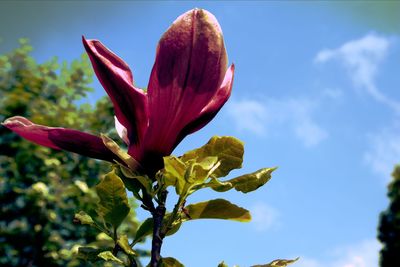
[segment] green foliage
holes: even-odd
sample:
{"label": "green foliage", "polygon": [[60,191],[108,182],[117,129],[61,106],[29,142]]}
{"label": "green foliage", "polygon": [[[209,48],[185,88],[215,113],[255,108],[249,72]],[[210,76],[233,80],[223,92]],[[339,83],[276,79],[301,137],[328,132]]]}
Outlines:
{"label": "green foliage", "polygon": [[271,173],[278,168],[264,168],[252,173],[243,175],[229,180],[224,182],[214,179],[209,183],[205,185],[210,187],[214,190],[220,192],[224,192],[229,190],[233,188],[238,191],[245,193],[251,192],[257,189],[269,181],[271,177]]}
{"label": "green foliage", "polygon": [[103,134],[101,134],[101,137],[105,146],[121,159],[129,168],[133,170],[137,168],[139,164],[138,165],[137,161],[126,152],[122,149],[121,149],[119,145],[110,138],[107,136]]}
{"label": "green foliage", "polygon": [[74,221],[81,224],[85,225],[94,225],[95,223],[90,215],[89,215],[83,211],[81,211],[77,214],[75,214]]}
{"label": "green foliage", "polygon": [[233,137],[221,137],[215,136],[210,139],[208,143],[200,148],[188,152],[179,158],[174,156],[164,157],[164,169],[162,173],[163,182],[165,187],[171,186],[175,187],[175,190],[178,195],[184,198],[196,191],[202,188],[209,187],[218,192],[224,192],[233,189],[245,193],[247,193],[255,190],[269,181],[272,173],[277,168],[263,168],[253,173],[247,174],[225,181],[220,181],[218,178],[225,176],[232,170],[242,167],[243,155],[244,149],[241,141]]}
{"label": "green foliage", "polygon": [[104,176],[104,177],[98,185],[96,185],[96,191],[100,199],[98,206],[96,210],[100,216],[104,219],[105,222],[110,224],[114,227],[112,228],[116,230],[128,214],[130,209],[126,192],[125,187],[121,179],[113,171]]}
{"label": "green foliage", "polygon": [[223,260],[219,265],[218,263],[218,267],[228,267],[228,264],[227,266]]}
{"label": "green foliage", "polygon": [[388,195],[390,202],[389,206],[386,210],[382,212],[380,216],[380,220],[378,238],[382,243],[383,247],[380,253],[380,266],[383,267],[400,266],[400,253],[399,255],[400,247],[400,165],[397,165],[394,170],[392,175],[393,179],[392,180],[388,187]]}
{"label": "green foliage", "polygon": [[162,258],[161,265],[161,267],[183,267],[185,266],[176,259],[171,257],[165,257],[167,258]]}
{"label": "green foliage", "polygon": [[182,161],[187,162],[194,159],[194,160],[198,161],[203,158],[208,157],[217,157],[220,164],[216,170],[210,176],[214,178],[224,177],[228,175],[231,170],[241,168],[242,166],[244,150],[244,147],[242,142],[236,138],[227,136],[219,137],[220,136],[215,136],[210,139],[208,143],[200,148],[187,152],[181,157]]}
{"label": "green foliage", "polygon": [[97,257],[103,259],[105,261],[110,261],[116,263],[120,265],[124,265],[124,262],[115,256],[113,254],[111,251],[103,251],[97,255]]}
{"label": "green foliage", "polygon": [[247,222],[251,220],[251,217],[249,211],[243,208],[237,206],[224,199],[214,199],[216,200],[211,200],[199,203],[188,205],[186,208],[189,219],[218,219],[233,220],[243,222]]}
{"label": "green foliage", "polygon": [[269,263],[270,264],[257,265],[251,266],[254,267],[285,267],[297,261],[300,258],[297,258],[293,260],[285,260],[281,259],[275,260]]}
{"label": "green foliage", "polygon": [[98,257],[99,254],[108,250],[102,249],[100,249],[88,246],[82,246],[78,248],[78,253],[77,257],[85,261],[92,262],[92,263],[97,262],[101,260],[102,259]]}
{"label": "green foliage", "polygon": [[[253,267],[286,267],[297,261],[300,258],[295,258],[297,259],[291,260],[281,259],[275,260],[267,264],[256,265],[250,266]],[[228,265],[224,263],[224,261],[217,266],[220,267],[228,267]],[[238,267],[240,266],[234,265],[234,267]]]}
{"label": "green foliage", "polygon": [[118,244],[121,248],[127,255],[134,256],[136,255],[135,251],[133,250],[129,244],[129,241],[127,235],[123,235],[119,237],[117,242]]}
{"label": "green foliage", "polygon": [[[36,145],[22,139],[0,125],[0,201],[1,205],[0,220],[0,266],[93,266],[76,258],[74,254],[78,245],[90,244],[97,254],[104,250],[96,247],[113,247],[113,239],[101,238],[100,231],[95,227],[90,227],[97,217],[94,211],[99,200],[94,190],[89,189],[100,181],[100,174],[110,171],[107,164],[71,153],[60,152]],[[36,123],[54,126],[62,126],[96,133],[103,132],[112,137],[117,137],[114,128],[113,109],[109,100],[105,98],[98,101],[95,108],[88,104],[78,105],[91,89],[89,85],[92,80],[92,69],[86,56],[68,63],[61,63],[55,58],[39,64],[30,56],[32,48],[26,40],[20,40],[20,47],[9,53],[0,56],[0,122],[9,117],[17,115],[24,116]],[[135,219],[135,215],[133,210],[119,229],[120,233],[132,237],[138,225]],[[81,211],[76,215],[74,224],[74,213]]]}
{"label": "green foliage", "polygon": [[134,244],[140,241],[146,237],[146,236],[151,235],[153,228],[154,221],[153,218],[148,218],[142,222],[137,231],[135,237],[133,241]]}
{"label": "green foliage", "polygon": [[[139,227],[133,240],[133,244],[135,244],[139,242],[145,238],[147,236],[151,235],[153,230],[154,222],[153,218],[151,217],[143,221],[141,225]],[[166,233],[166,236],[172,235],[176,233],[179,229],[181,225],[182,222],[178,220],[178,221],[171,225]],[[165,216],[164,220],[164,224],[169,221],[172,217],[172,213],[167,213]]]}

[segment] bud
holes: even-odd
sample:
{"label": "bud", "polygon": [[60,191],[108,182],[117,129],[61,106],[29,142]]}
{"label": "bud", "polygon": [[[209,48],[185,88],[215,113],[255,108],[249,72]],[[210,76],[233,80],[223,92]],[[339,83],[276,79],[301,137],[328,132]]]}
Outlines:
{"label": "bud", "polygon": [[158,45],[155,65],[159,86],[163,88],[173,84],[178,87],[184,90],[187,88],[200,92],[209,91],[215,91],[220,84],[224,76],[227,69],[227,56],[225,48],[221,29],[214,15],[205,10],[197,9],[193,9],[178,17],[161,38]]}

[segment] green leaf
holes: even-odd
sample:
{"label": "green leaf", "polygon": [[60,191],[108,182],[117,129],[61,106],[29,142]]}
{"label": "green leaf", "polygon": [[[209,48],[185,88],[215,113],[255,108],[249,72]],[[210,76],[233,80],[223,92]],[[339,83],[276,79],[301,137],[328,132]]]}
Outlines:
{"label": "green leaf", "polygon": [[[153,222],[154,222],[152,217],[150,217],[145,220],[139,227],[136,233],[135,237],[133,241],[133,245],[140,241],[145,237],[152,234],[153,230]],[[175,234],[179,229],[181,225],[181,222],[177,222],[179,223],[175,223],[172,227],[166,234],[168,236]],[[168,222],[170,218],[171,214],[172,213],[167,213],[164,218],[163,222]]]}
{"label": "green leaf", "polygon": [[82,246],[78,248],[78,254],[77,256],[78,258],[86,261],[95,262],[99,260],[97,256],[100,253],[106,250],[105,248],[100,248],[102,249],[91,247],[86,246]]}
{"label": "green leaf", "polygon": [[259,265],[255,265],[250,267],[285,267],[297,261],[300,258],[297,258],[293,260],[285,260],[281,259],[275,260],[271,262],[269,264]]}
{"label": "green leaf", "polygon": [[206,185],[210,187],[214,190],[220,192],[224,192],[229,190],[233,188],[238,191],[245,193],[247,193],[255,190],[262,186],[270,180],[272,172],[277,169],[276,167],[274,168],[264,168],[252,173],[243,175],[224,182],[214,179]]}
{"label": "green leaf", "polygon": [[172,156],[166,156],[168,157],[164,157],[164,168],[163,181],[166,187],[170,186],[174,186],[177,194],[182,195],[183,194],[183,190],[186,183],[185,179],[184,178],[186,170],[186,164],[182,162],[179,158]]}
{"label": "green leaf", "polygon": [[191,184],[203,184],[206,179],[217,169],[220,164],[217,157],[204,157],[206,158],[199,159],[195,162],[194,160],[191,160],[187,163],[191,165],[190,166],[186,171],[185,176],[186,183],[187,182]]}
{"label": "green leaf", "polygon": [[[245,209],[233,204],[226,200],[222,199],[217,199],[213,200],[207,201],[186,206],[186,210],[187,210],[191,220],[200,219],[221,219],[238,221],[242,222],[246,222],[250,221],[251,217],[249,211]],[[136,233],[133,243],[135,244],[140,241],[145,237],[152,234],[153,228],[153,218],[147,218],[139,227]],[[183,213],[181,221],[175,222],[172,227],[166,234],[168,236],[173,234],[177,232],[181,225],[182,221],[188,220],[188,217]],[[167,213],[164,219],[164,222],[168,222],[171,215],[171,213]]]}
{"label": "green leaf", "polygon": [[176,259],[171,257],[165,257],[167,258],[162,258],[161,263],[161,267],[183,267],[185,266]]}
{"label": "green leaf", "polygon": [[137,180],[136,179],[132,179],[125,177],[123,176],[125,175],[121,175],[121,177],[120,177],[124,184],[127,189],[132,192],[135,197],[140,200],[141,198],[140,194],[139,193],[142,187],[141,188],[141,183]]}
{"label": "green leaf", "polygon": [[195,159],[192,159],[185,163],[180,159],[173,156],[169,156],[164,158],[164,164],[163,181],[166,186],[174,186],[177,194],[183,196],[187,194],[191,194],[190,190],[194,185],[198,185],[202,184],[219,165],[217,157],[207,157]]}
{"label": "green leaf", "polygon": [[217,265],[219,266],[217,267],[228,267],[228,265],[223,262],[225,261],[223,261]]}
{"label": "green leaf", "polygon": [[101,182],[95,187],[98,195],[100,199],[97,210],[98,214],[103,217],[105,221],[112,224],[116,228],[118,227],[129,213],[130,209],[126,192],[124,184],[120,178],[116,175],[114,170],[109,173],[105,175]]}
{"label": "green leaf", "polygon": [[94,222],[90,215],[89,215],[83,211],[78,212],[80,213],[75,214],[74,219],[74,220],[79,222],[80,224],[85,225],[94,225]]}
{"label": "green leaf", "polygon": [[111,261],[118,264],[123,265],[124,265],[124,262],[115,256],[113,255],[111,251],[105,251],[98,254],[97,257],[102,259],[106,261]]}
{"label": "green leaf", "polygon": [[146,192],[150,194],[152,191],[152,182],[151,180],[148,176],[144,176],[136,174],[135,172],[128,168],[120,164],[119,165],[122,175],[128,178],[137,180],[143,187],[146,191]]}
{"label": "green leaf", "polygon": [[124,162],[129,168],[133,170],[137,169],[140,165],[137,161],[126,152],[118,146],[119,145],[112,140],[112,139],[107,136],[103,134],[101,134],[101,138],[105,146],[110,150]]}
{"label": "green leaf", "polygon": [[142,223],[139,227],[136,232],[135,237],[133,241],[133,244],[135,244],[138,242],[139,242],[145,237],[151,234],[152,234],[153,228],[153,218],[147,218],[146,220],[142,222]]}
{"label": "green leaf", "polygon": [[129,244],[128,238],[127,235],[120,235],[117,241],[118,244],[123,250],[127,255],[132,255],[132,256],[136,255],[136,254]]}
{"label": "green leaf", "polygon": [[230,170],[241,168],[243,160],[243,156],[244,150],[243,144],[240,140],[233,137],[227,136],[220,137],[218,136],[214,136],[209,140],[207,144],[197,149],[195,149],[184,154],[180,159],[184,162],[194,159],[197,161],[200,159],[207,157],[217,157],[220,162],[220,165],[211,175],[213,178],[224,177],[229,174]]}
{"label": "green leaf", "polygon": [[233,220],[243,222],[247,222],[251,220],[251,216],[248,210],[247,210],[229,202],[229,201],[222,199],[216,199],[185,206],[191,219],[218,219]]}

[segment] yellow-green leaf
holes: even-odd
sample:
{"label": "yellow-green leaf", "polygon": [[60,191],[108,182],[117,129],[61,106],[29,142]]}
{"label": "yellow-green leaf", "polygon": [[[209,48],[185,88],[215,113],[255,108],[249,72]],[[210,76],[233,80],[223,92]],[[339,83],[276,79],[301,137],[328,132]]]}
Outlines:
{"label": "yellow-green leaf", "polygon": [[118,264],[123,265],[124,265],[124,262],[115,256],[113,255],[111,251],[105,251],[98,254],[97,257],[102,259],[106,261],[111,261]]}
{"label": "yellow-green leaf", "polygon": [[250,267],[285,267],[297,261],[300,258],[297,258],[293,260],[287,260],[281,259],[275,260],[271,262],[269,264],[259,265],[255,265]]}
{"label": "yellow-green leaf", "polygon": [[146,220],[142,222],[142,223],[139,227],[136,232],[135,237],[133,241],[133,244],[137,244],[136,243],[141,241],[142,239],[148,235],[152,235],[151,234],[153,230],[153,218],[147,218]]}
{"label": "yellow-green leaf", "polygon": [[90,215],[89,215],[83,211],[78,212],[80,213],[75,214],[74,219],[74,220],[79,221],[80,224],[87,225],[93,225],[94,223],[94,222]]}
{"label": "yellow-green leaf", "polygon": [[165,257],[167,258],[162,258],[161,263],[161,267],[183,267],[185,266],[176,259],[171,257]]}
{"label": "yellow-green leaf", "polygon": [[209,156],[211,157],[206,157],[199,159],[197,159],[197,161],[192,160],[188,161],[186,165],[190,164],[189,165],[189,167],[186,171],[185,176],[186,183],[187,182],[190,184],[203,184],[206,179],[220,166],[220,163],[218,163],[218,157],[217,157]]}
{"label": "yellow-green leaf", "polygon": [[113,140],[107,136],[101,133],[101,137],[103,142],[105,146],[123,161],[129,168],[133,170],[137,169],[140,165],[135,159],[122,149]]}
{"label": "yellow-green leaf", "polygon": [[[153,218],[151,217],[145,220],[139,227],[134,238],[133,243],[134,244],[141,241],[145,237],[152,234],[153,230]],[[179,223],[174,224],[170,230],[166,233],[167,236],[175,234],[179,229],[181,225],[181,222],[177,222]],[[169,221],[171,214],[172,213],[167,213],[165,216],[163,221],[164,223]]]}
{"label": "yellow-green leaf", "polygon": [[214,179],[209,183],[207,185],[216,191],[221,192],[227,191],[233,188],[238,191],[245,193],[247,193],[255,190],[262,186],[270,180],[272,172],[278,168],[264,168],[255,172],[237,177],[224,182]]}
{"label": "yellow-green leaf", "polygon": [[128,238],[127,235],[120,235],[117,241],[118,244],[127,255],[132,255],[132,256],[136,255],[136,254],[129,244]]}
{"label": "yellow-green leaf", "polygon": [[217,265],[219,266],[217,267],[228,267],[228,265],[223,262],[225,261],[223,261]]}
{"label": "yellow-green leaf", "polygon": [[207,157],[217,157],[221,165],[210,175],[215,178],[227,176],[231,170],[241,168],[243,160],[243,156],[244,150],[243,143],[238,139],[233,137],[227,136],[220,137],[218,136],[214,136],[209,140],[207,144],[197,149],[195,149],[184,154],[180,159],[184,162],[194,159],[198,162],[200,158],[201,159]]}
{"label": "yellow-green leaf", "polygon": [[177,194],[179,195],[183,194],[183,190],[186,182],[184,177],[185,175],[186,169],[186,165],[179,158],[172,156],[166,156],[168,157],[164,157],[164,166],[163,181],[166,187],[167,186],[174,186]]}
{"label": "yellow-green leaf", "polygon": [[243,222],[247,222],[251,220],[251,216],[249,211],[234,204],[226,200],[222,199],[216,199],[185,206],[191,219],[218,219],[233,220]]}
{"label": "yellow-green leaf", "polygon": [[77,256],[78,258],[86,261],[95,262],[99,260],[99,259],[97,256],[97,255],[105,250],[104,248],[101,249],[93,247],[85,246],[81,246],[78,248],[78,252]]}
{"label": "yellow-green leaf", "polygon": [[140,175],[131,170],[131,169],[119,164],[119,165],[122,175],[128,178],[137,180],[149,194],[152,192],[152,183],[151,179],[147,176]]}
{"label": "yellow-green leaf", "polygon": [[124,184],[120,178],[116,175],[114,170],[109,173],[105,175],[101,182],[95,187],[98,195],[100,199],[97,210],[98,214],[103,217],[105,221],[111,224],[116,228],[118,227],[129,213],[130,209],[126,192]]}

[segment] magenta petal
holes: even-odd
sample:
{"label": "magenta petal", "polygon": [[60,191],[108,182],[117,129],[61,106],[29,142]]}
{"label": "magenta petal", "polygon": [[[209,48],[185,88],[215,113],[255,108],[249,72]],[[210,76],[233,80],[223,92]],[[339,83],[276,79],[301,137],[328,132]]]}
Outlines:
{"label": "magenta petal", "polygon": [[227,58],[221,30],[214,16],[205,10],[194,9],[179,17],[161,38],[157,50],[156,60],[153,67],[148,87],[149,109],[150,113],[149,124],[141,154],[169,155],[181,139],[181,132],[202,114],[202,110],[210,103],[219,89],[226,72],[227,64]]}
{"label": "magenta petal", "polygon": [[113,103],[116,116],[118,120],[127,130],[129,142],[134,145],[137,144],[142,140],[146,130],[148,122],[148,111],[147,98],[144,91],[133,86],[133,76],[127,64],[103,45],[102,43],[96,40],[86,40],[83,36],[83,43],[91,61],[95,72],[97,76]]}
{"label": "magenta petal", "polygon": [[[215,90],[221,82],[227,67],[227,57],[221,29],[216,19],[212,14],[205,10],[199,9],[194,9],[185,13],[176,19],[169,29],[164,33],[159,42],[157,49],[156,61],[153,68],[152,76],[155,75],[158,83],[157,88],[166,88],[172,85],[177,89],[185,90],[187,87],[200,94]],[[149,96],[153,89],[158,90],[149,84]],[[151,77],[150,83],[154,77]]]}
{"label": "magenta petal", "polygon": [[115,156],[103,143],[102,139],[94,135],[71,129],[55,127],[51,127],[35,124],[23,117],[16,116],[6,120],[3,125],[24,138],[30,141],[40,145],[55,149],[64,150],[76,153],[93,158],[114,162]]}
{"label": "magenta petal", "polygon": [[207,105],[203,109],[200,113],[199,116],[192,121],[188,124],[186,126],[181,132],[177,141],[178,144],[185,136],[199,130],[211,121],[216,115],[229,98],[231,94],[234,76],[234,65],[232,64],[226,73],[223,81],[220,87]]}
{"label": "magenta petal", "polygon": [[[186,136],[200,129],[210,122],[216,115],[229,98],[231,94],[234,76],[234,65],[232,64],[226,73],[224,79],[219,88],[209,102],[195,118],[181,129],[180,132],[175,132],[175,141],[169,149],[172,151]],[[162,136],[158,136],[157,132],[148,131],[149,136],[147,136],[146,141],[147,141],[143,146],[141,152],[136,149],[130,152],[135,158],[140,160],[142,166],[150,173],[156,173],[159,169],[163,168],[163,162],[162,157],[169,154],[168,152],[162,149],[166,143],[158,142],[156,140],[164,140]]]}

